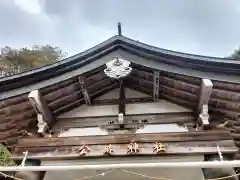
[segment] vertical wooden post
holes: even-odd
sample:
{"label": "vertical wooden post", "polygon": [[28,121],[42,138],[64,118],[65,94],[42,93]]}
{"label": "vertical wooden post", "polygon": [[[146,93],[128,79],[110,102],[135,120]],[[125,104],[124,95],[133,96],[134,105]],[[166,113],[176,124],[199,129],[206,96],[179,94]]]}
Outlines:
{"label": "vertical wooden post", "polygon": [[118,118],[120,126],[120,128],[123,128],[124,127],[124,123],[125,109],[125,89],[124,84],[122,79],[120,79],[119,82],[120,89],[119,90],[119,113]]}
{"label": "vertical wooden post", "polygon": [[200,127],[201,129],[205,129],[208,124],[209,126],[209,119],[208,108],[208,104],[212,91],[213,85],[210,79],[202,79],[201,89],[200,90],[199,101],[198,106],[196,111],[198,115],[197,120],[197,124],[201,126]]}
{"label": "vertical wooden post", "polygon": [[51,112],[49,108],[48,107],[46,100],[44,99],[39,90],[33,90],[35,91],[31,91],[28,96],[30,102],[34,108],[37,114],[38,126],[38,132],[42,134],[45,134],[46,131],[49,127],[53,120],[53,117]]}
{"label": "vertical wooden post", "polygon": [[85,77],[81,76],[80,75],[78,79],[79,79],[80,86],[85,100],[85,102],[88,106],[89,105],[91,104],[91,99],[89,95],[85,81]]}
{"label": "vertical wooden post", "polygon": [[154,71],[153,80],[153,95],[154,101],[158,101],[159,97],[159,85],[160,81],[159,83],[160,74],[159,71]]}

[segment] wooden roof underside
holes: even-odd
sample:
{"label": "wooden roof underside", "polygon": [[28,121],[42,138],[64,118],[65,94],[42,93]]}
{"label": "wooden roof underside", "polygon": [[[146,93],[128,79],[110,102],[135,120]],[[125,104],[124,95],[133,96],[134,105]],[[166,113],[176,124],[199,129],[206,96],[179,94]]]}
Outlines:
{"label": "wooden roof underside", "polygon": [[[11,77],[0,79],[1,90],[0,103],[0,141],[10,140],[26,136],[25,130],[29,128],[36,127],[36,113],[28,98],[29,92],[36,89],[40,90],[54,118],[81,105],[86,103],[81,88],[79,81],[79,75],[83,78],[90,98],[92,103],[96,102],[96,98],[118,87],[117,81],[106,76],[103,71],[105,67],[105,63],[117,57],[121,57],[132,62],[131,66],[133,70],[130,75],[123,79],[123,83],[125,87],[150,95],[152,98],[148,99],[150,102],[153,98],[154,90],[154,72],[159,71],[159,99],[165,99],[190,109],[195,112],[199,101],[199,95],[202,78],[207,78],[212,80],[213,84],[213,89],[209,103],[210,115],[210,121],[219,124],[225,122],[227,118],[230,122],[227,127],[231,131],[237,145],[240,145],[239,137],[240,129],[239,123],[240,117],[240,81],[239,70],[240,64],[233,64],[236,62],[223,63],[221,59],[192,58],[188,57],[184,59],[178,55],[165,54],[158,52],[153,48],[139,47],[128,40],[114,37],[110,42],[101,44],[94,52],[90,49],[87,53],[75,56],[75,59],[70,59],[48,66],[39,69],[34,72],[25,73]],[[224,74],[223,72],[229,72]]]}

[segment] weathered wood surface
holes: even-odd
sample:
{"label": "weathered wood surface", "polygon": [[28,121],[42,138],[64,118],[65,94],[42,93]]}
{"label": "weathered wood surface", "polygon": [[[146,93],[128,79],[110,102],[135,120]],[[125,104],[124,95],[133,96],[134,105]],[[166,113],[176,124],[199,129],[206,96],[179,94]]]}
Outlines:
{"label": "weathered wood surface", "polygon": [[[238,151],[233,141],[231,140],[224,140],[220,141],[203,141],[181,142],[165,142],[161,143],[165,146],[165,152],[158,153],[154,151],[154,143],[138,143],[139,152],[134,155],[170,155],[175,154],[179,155],[206,154],[216,154],[218,150],[217,151],[217,146],[220,146],[221,152],[224,154],[232,154]],[[24,151],[28,151],[29,153],[28,158],[50,159],[63,158],[89,157],[99,157],[106,156],[104,153],[106,145],[100,144],[101,145],[89,145],[88,147],[90,151],[85,155],[81,155],[78,151],[81,147],[81,145],[73,146],[64,146],[58,147],[54,146],[42,147],[33,147],[23,148],[17,147],[14,152],[12,156],[13,159],[21,158]],[[111,156],[124,156],[133,155],[132,153],[127,153],[129,144],[123,143],[121,144],[112,144],[112,151]]]}
{"label": "weathered wood surface", "polygon": [[[193,113],[189,112],[185,112],[183,113],[168,113],[164,114],[134,115],[128,115],[124,116],[124,120],[126,124],[168,124],[173,123],[182,124],[188,124],[193,126],[194,122],[194,117]],[[58,131],[62,128],[66,129],[71,128],[91,127],[102,126],[114,125],[118,125],[118,123],[117,116],[112,116],[108,117],[98,117],[78,118],[58,118],[53,128],[53,131]]]}
{"label": "weathered wood surface", "polygon": [[[26,129],[30,123],[34,123],[36,120],[36,115],[27,98],[27,94],[23,94],[18,96],[3,100],[0,103],[0,125],[1,129],[0,140],[2,142],[9,138],[20,138],[22,137],[21,133],[16,133],[22,129]],[[160,97],[185,107],[195,110],[198,102],[198,92],[200,91],[201,79],[199,78],[161,71],[159,92]],[[213,87],[212,94],[209,101],[209,109],[214,115],[214,123],[217,125],[221,123],[223,118],[228,118],[238,123],[240,119],[240,108],[239,104],[240,96],[240,85],[232,83],[216,81],[213,81]],[[54,116],[57,116],[64,112],[71,110],[85,103],[82,92],[79,87],[78,78],[74,77],[65,81],[46,87],[42,88],[41,91],[47,102],[47,104]],[[154,70],[136,64],[132,64],[133,70],[130,76],[124,79],[125,87],[134,89],[138,91],[148,93],[151,97],[153,94],[153,74]],[[103,70],[104,66],[86,73],[86,84],[90,95],[93,100],[103,94],[117,87],[117,83],[104,75]],[[182,117],[173,117],[171,118],[165,117],[160,121],[155,123],[171,123],[183,121],[185,123]],[[237,134],[240,134],[240,132],[234,128],[235,124],[227,125],[226,129]],[[70,119],[74,125],[70,125],[66,122],[67,127],[83,127],[75,120]],[[89,121],[90,126],[97,124],[97,122]],[[191,118],[186,117],[187,121],[194,123]],[[82,124],[87,124],[87,120],[83,120]],[[235,134],[234,139],[238,141]],[[126,102],[131,101],[126,98]],[[115,101],[110,102],[115,104]],[[14,131],[14,134],[9,133]]]}
{"label": "weathered wood surface", "polygon": [[199,141],[215,141],[228,140],[232,140],[231,134],[226,131],[200,131],[196,132],[190,132],[168,133],[156,133],[134,134],[130,134],[132,133],[124,134],[105,135],[89,136],[68,137],[34,138],[29,138],[21,139],[15,147],[38,147],[61,146],[76,146],[85,143],[90,145],[103,144],[109,144],[130,143],[131,141],[135,141],[141,143],[152,143],[157,141],[166,142],[176,142]]}

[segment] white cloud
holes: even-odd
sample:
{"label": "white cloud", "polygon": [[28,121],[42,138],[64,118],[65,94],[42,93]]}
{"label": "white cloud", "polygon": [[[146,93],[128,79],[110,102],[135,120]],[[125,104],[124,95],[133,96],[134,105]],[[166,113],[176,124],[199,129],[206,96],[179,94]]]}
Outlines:
{"label": "white cloud", "polygon": [[39,0],[14,0],[15,5],[19,7],[22,10],[30,14],[40,14],[42,10],[40,4]]}
{"label": "white cloud", "polygon": [[206,1],[198,0],[182,0],[181,2],[173,0],[120,0],[68,0],[0,0],[0,17],[4,17],[1,22],[0,35],[0,47],[9,46],[14,47],[31,46],[34,44],[49,44],[60,47],[69,54],[74,54],[91,47],[116,34],[118,21],[122,22],[123,35],[153,45],[163,48],[185,52],[214,56],[226,56],[232,53],[233,50],[240,45],[240,38],[239,34],[240,30],[240,0],[210,0]]}

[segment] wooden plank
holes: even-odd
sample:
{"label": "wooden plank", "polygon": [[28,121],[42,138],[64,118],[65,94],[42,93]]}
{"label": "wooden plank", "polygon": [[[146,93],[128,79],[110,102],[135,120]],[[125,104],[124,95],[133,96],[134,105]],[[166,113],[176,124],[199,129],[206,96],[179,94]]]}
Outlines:
{"label": "wooden plank", "polygon": [[[193,125],[195,119],[194,115],[190,112],[186,112],[182,113],[176,113],[156,114],[135,115],[127,115],[123,118],[127,125],[128,124],[165,124],[178,123],[176,124],[192,123]],[[108,117],[95,117],[75,118],[60,118],[56,120],[56,124],[54,125],[52,129],[53,131],[57,131],[61,129],[62,128],[68,129],[69,128],[78,128],[89,127],[106,126],[110,124],[119,124],[117,120],[117,116],[110,116]]]}
{"label": "wooden plank", "polygon": [[[162,143],[165,147],[165,152],[157,153],[153,151],[154,147],[154,143],[138,143],[139,151],[136,155],[149,155],[153,156],[160,155],[181,155],[212,154],[216,154],[218,150],[217,151],[217,146],[221,146],[220,147],[222,154],[236,153],[238,151],[233,141],[231,140],[225,140],[221,141],[207,141],[209,142],[204,141],[182,142],[168,142]],[[88,145],[89,151],[86,155],[82,156],[77,152],[81,145],[73,146],[53,147],[46,147],[40,148],[36,147],[28,148],[16,148],[12,155],[12,159],[21,159],[23,155],[21,154],[28,149],[28,158],[35,159],[33,158],[46,159],[56,159],[60,158],[61,159],[83,157],[107,157],[104,155],[105,145]],[[111,156],[127,156],[132,154],[127,153],[128,147],[129,144],[114,144],[110,146],[112,146],[113,152]]]}
{"label": "wooden plank", "polygon": [[132,133],[124,134],[105,135],[91,136],[68,137],[66,137],[32,138],[27,138],[19,140],[19,141],[16,147],[37,147],[58,146],[74,146],[84,143],[92,145],[95,144],[109,144],[128,143],[132,141],[147,143],[159,141],[164,142],[175,142],[198,141],[207,141],[228,140],[232,140],[230,132],[226,131],[197,131],[195,132],[190,132],[168,133],[156,133],[134,134],[130,134]]}

